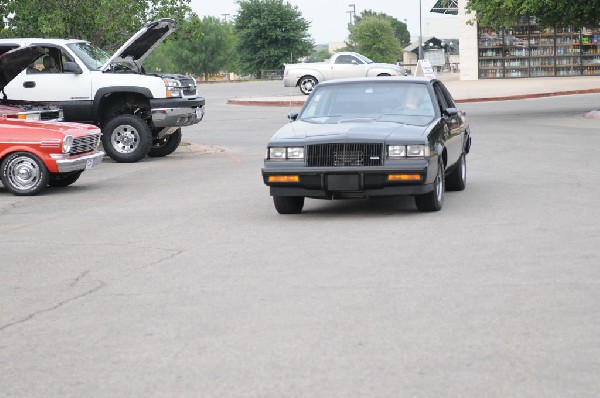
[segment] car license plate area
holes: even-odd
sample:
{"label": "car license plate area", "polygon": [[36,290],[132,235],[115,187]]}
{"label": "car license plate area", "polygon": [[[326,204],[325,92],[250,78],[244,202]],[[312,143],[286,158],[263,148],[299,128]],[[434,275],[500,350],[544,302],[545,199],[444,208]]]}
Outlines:
{"label": "car license plate area", "polygon": [[326,179],[327,189],[331,191],[356,191],[360,190],[359,175],[355,174],[341,174],[339,175],[328,175]]}
{"label": "car license plate area", "polygon": [[91,169],[94,165],[94,160],[92,159],[87,159],[86,162],[85,170],[87,170]]}

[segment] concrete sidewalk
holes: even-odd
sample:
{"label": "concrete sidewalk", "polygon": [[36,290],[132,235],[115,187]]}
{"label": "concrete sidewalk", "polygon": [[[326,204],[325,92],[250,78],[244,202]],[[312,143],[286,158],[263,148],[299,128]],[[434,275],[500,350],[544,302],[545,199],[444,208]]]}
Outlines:
{"label": "concrete sidewalk", "polygon": [[[458,79],[458,74],[443,74],[437,77],[445,83],[457,102],[477,102],[510,100],[551,96],[593,93],[600,93],[600,76],[556,77],[550,78],[495,79],[471,81],[462,81]],[[257,106],[302,106],[307,98],[303,94],[293,96],[239,98],[228,100],[227,104]]]}

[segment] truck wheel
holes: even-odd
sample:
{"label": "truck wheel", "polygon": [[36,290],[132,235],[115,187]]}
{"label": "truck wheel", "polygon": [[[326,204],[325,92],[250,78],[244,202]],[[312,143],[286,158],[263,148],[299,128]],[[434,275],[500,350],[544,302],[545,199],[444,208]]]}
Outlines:
{"label": "truck wheel", "polygon": [[143,158],[149,153],[152,143],[152,135],[149,126],[138,116],[127,114],[116,116],[108,121],[102,129],[102,141],[104,149],[109,156],[115,161],[123,163],[131,163],[136,162]]}
{"label": "truck wheel", "polygon": [[153,157],[163,157],[168,155],[174,152],[178,147],[181,141],[182,137],[182,133],[180,128],[173,133],[160,139],[156,139],[154,140],[148,156]]}
{"label": "truck wheel", "polygon": [[303,197],[277,196],[273,196],[274,205],[276,209],[279,214],[298,214],[302,211],[304,204],[305,198]]}
{"label": "truck wheel", "polygon": [[315,77],[311,76],[303,76],[298,83],[301,93],[305,95],[309,95],[313,90],[316,85],[318,84],[318,80]]}
{"label": "truck wheel", "polygon": [[78,172],[50,174],[49,186],[53,187],[65,187],[70,185],[77,181],[81,175],[83,171],[76,171]]}
{"label": "truck wheel", "polygon": [[38,157],[33,154],[25,152],[15,152],[5,157],[0,166],[0,178],[5,188],[12,193],[19,196],[34,195],[38,194],[47,187],[49,178],[49,173],[45,165]]}

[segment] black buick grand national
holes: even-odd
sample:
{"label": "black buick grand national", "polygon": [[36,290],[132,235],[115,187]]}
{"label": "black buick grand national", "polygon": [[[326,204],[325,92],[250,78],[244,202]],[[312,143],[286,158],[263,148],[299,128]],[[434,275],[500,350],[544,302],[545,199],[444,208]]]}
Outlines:
{"label": "black buick grand national", "polygon": [[315,87],[299,114],[289,114],[291,122],[279,130],[269,141],[262,173],[265,184],[269,186],[276,210],[282,214],[301,213],[306,198],[328,199],[367,198],[381,196],[413,195],[418,209],[422,211],[437,211],[442,208],[445,190],[463,190],[466,185],[466,156],[469,152],[471,139],[464,114],[458,110],[449,92],[440,81],[420,78],[365,78],[324,82]]}

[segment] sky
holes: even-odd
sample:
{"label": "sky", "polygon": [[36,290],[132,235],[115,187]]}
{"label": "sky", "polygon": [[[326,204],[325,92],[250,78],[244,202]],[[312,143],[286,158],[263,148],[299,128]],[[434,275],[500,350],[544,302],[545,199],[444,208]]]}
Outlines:
{"label": "sky", "polygon": [[[419,31],[419,0],[291,0],[287,0],[291,4],[297,6],[305,19],[311,23],[309,32],[317,44],[323,44],[331,42],[344,42],[348,33],[347,26],[351,18],[348,12],[353,9],[348,4],[355,4],[356,13],[359,14],[363,11],[368,9],[378,12],[383,12],[401,21],[407,20],[408,29],[413,37],[418,37]],[[206,16],[214,16],[220,18],[232,18],[237,14],[238,8],[236,0],[190,0],[192,10],[201,17]],[[429,12],[437,0],[421,0],[422,4],[423,30],[423,35],[427,36],[426,20],[437,19],[456,19],[456,16],[446,16]]]}

